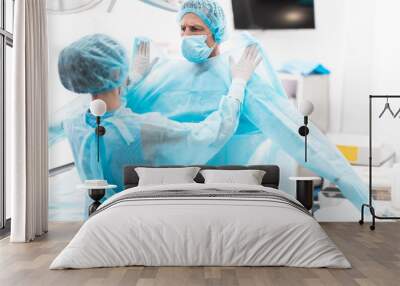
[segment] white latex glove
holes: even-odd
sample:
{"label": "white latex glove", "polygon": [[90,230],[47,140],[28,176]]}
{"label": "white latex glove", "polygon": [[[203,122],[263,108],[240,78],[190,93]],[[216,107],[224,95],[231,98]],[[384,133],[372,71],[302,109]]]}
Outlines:
{"label": "white latex glove", "polygon": [[235,63],[232,57],[230,57],[231,72],[233,80],[241,80],[246,83],[250,79],[256,68],[262,59],[259,55],[258,49],[257,45],[253,44],[255,45],[248,46],[244,51],[238,63]]}
{"label": "white latex glove", "polygon": [[138,81],[147,75],[151,70],[153,66],[157,63],[158,59],[159,58],[155,58],[150,64],[150,42],[141,42],[139,45],[138,49],[132,64],[131,80],[134,82]]}

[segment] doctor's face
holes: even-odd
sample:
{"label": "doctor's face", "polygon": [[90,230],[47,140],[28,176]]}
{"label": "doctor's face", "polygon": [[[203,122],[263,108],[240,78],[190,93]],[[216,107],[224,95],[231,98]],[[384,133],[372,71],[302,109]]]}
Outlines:
{"label": "doctor's face", "polygon": [[196,15],[192,13],[187,13],[182,17],[181,24],[181,37],[187,36],[198,35],[207,35],[207,40],[206,42],[209,47],[213,47],[215,45],[215,41],[212,34],[210,30],[204,22]]}

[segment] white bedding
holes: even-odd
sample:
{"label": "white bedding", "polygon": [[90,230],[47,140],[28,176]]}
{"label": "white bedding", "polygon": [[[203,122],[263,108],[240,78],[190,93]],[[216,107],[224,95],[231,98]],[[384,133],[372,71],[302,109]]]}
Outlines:
{"label": "white bedding", "polygon": [[278,190],[253,185],[207,184],[182,184],[178,185],[152,186],[138,187],[126,190],[112,197],[100,207],[101,211],[88,219],[68,245],[51,264],[50,269],[108,267],[134,265],[157,266],[277,266],[351,268],[348,261],[326,234],[314,218],[291,205],[257,198],[239,198],[231,197],[221,198],[205,197],[159,198],[120,201],[116,203],[121,197],[143,191],[186,190],[201,190],[212,188],[229,191],[250,190],[260,190],[281,195],[294,201],[292,197]]}

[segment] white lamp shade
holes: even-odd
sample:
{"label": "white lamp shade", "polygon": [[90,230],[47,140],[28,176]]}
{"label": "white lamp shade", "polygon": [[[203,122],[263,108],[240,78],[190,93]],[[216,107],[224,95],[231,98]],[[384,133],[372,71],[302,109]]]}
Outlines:
{"label": "white lamp shade", "polygon": [[306,100],[302,100],[299,105],[299,109],[300,113],[304,116],[308,116],[312,113],[314,109],[314,105],[310,101]]}
{"label": "white lamp shade", "polygon": [[90,111],[93,115],[98,116],[102,116],[106,113],[107,107],[106,103],[102,100],[100,99],[95,99],[97,100],[93,100],[90,104]]}

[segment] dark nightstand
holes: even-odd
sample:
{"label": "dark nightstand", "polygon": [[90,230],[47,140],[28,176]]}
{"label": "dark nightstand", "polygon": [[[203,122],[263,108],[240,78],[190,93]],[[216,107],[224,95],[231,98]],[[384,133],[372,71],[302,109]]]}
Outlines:
{"label": "dark nightstand", "polygon": [[313,196],[314,184],[314,180],[319,180],[322,178],[318,177],[291,177],[288,179],[295,181],[296,181],[296,199],[308,210],[312,210],[313,204]]}
{"label": "dark nightstand", "polygon": [[97,210],[97,209],[101,204],[100,200],[104,197],[107,188],[108,189],[112,189],[118,187],[115,185],[106,185],[98,186],[87,184],[83,184],[85,185],[79,185],[78,188],[81,189],[87,189],[89,197],[94,201],[88,208],[88,212],[89,216]]}

